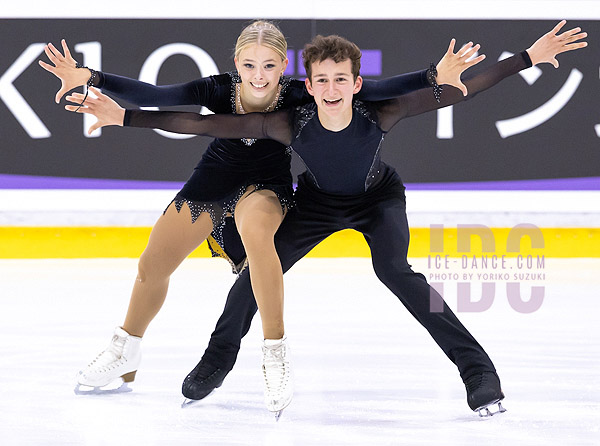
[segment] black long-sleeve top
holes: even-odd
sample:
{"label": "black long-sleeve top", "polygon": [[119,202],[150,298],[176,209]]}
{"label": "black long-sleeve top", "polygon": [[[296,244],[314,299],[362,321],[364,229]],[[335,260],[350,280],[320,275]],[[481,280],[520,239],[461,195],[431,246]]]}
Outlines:
{"label": "black long-sleeve top", "polygon": [[302,158],[316,186],[329,193],[348,195],[364,192],[375,179],[379,171],[381,145],[385,136],[400,120],[467,100],[495,85],[503,79],[531,66],[531,61],[526,51],[494,64],[464,81],[470,94],[465,98],[461,91],[452,87],[446,87],[438,104],[430,90],[418,90],[396,98],[372,102],[355,101],[353,105],[353,117],[348,127],[338,132],[331,132],[321,126],[317,114],[316,103],[308,104],[272,113],[253,113],[241,116],[219,115],[206,116],[182,112],[156,112],[133,110],[126,111],[123,125],[127,126],[157,128],[181,133],[200,134],[221,138],[268,138],[290,147]]}
{"label": "black long-sleeve top", "polygon": [[[231,87],[231,81],[240,82],[239,75],[235,72],[211,76],[184,83],[161,86],[157,86],[137,80],[109,73],[98,72],[94,82],[94,86],[138,106],[162,106],[195,105],[205,106],[215,113],[231,113],[235,111],[230,98],[231,88],[223,90],[222,86]],[[361,91],[356,95],[356,99],[375,101],[391,98],[430,86],[427,77],[427,70],[422,70],[378,80],[364,79]],[[285,77],[283,85],[287,87],[283,89],[284,97],[279,105],[285,107],[301,105],[314,101],[308,93],[302,81]]]}

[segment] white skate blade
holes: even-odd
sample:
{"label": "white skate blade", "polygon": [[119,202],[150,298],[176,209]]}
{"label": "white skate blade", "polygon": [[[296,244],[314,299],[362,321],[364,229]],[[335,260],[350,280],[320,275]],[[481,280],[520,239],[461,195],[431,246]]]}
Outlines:
{"label": "white skate blade", "polygon": [[115,394],[132,392],[133,389],[129,388],[127,382],[122,382],[119,388],[113,388],[97,387],[88,386],[78,383],[73,392],[77,395],[100,395]]}
{"label": "white skate blade", "polygon": [[[477,412],[479,412],[479,416],[482,418],[487,418],[492,417],[492,416],[497,414],[506,412],[506,409],[502,406],[501,401],[502,400],[498,400],[493,402],[488,405],[482,407],[475,410]],[[498,404],[498,410],[492,412],[489,408],[495,404]]]}
{"label": "white skate blade", "polygon": [[275,420],[277,422],[278,422],[282,414],[284,409],[281,409],[281,410],[274,412]]}

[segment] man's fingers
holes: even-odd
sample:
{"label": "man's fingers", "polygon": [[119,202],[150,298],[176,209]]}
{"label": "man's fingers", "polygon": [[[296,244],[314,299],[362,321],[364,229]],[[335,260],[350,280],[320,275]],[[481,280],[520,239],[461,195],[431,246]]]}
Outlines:
{"label": "man's fingers", "polygon": [[587,33],[585,32],[579,34],[573,35],[565,39],[563,39],[563,42],[568,44],[569,43],[576,42],[576,41],[587,37]]}
{"label": "man's fingers", "polygon": [[90,127],[88,130],[88,135],[91,135],[92,132],[101,127],[101,124],[100,126],[98,120],[96,123],[91,126]]}
{"label": "man's fingers", "polygon": [[72,105],[68,104],[70,105],[65,105],[65,108],[67,111],[81,113],[91,113],[87,107],[83,106],[76,105]]}
{"label": "man's fingers", "polygon": [[90,86],[89,89],[92,93],[96,95],[98,99],[100,99],[104,97],[104,96],[99,89],[93,86]]}
{"label": "man's fingers", "polygon": [[559,52],[560,53],[574,50],[586,47],[589,44],[586,42],[578,42],[580,43],[575,43],[564,46]]}
{"label": "man's fingers", "polygon": [[570,30],[564,32],[560,35],[556,37],[558,37],[564,39],[574,34],[580,33],[581,29],[580,27],[577,27]]}
{"label": "man's fingers", "polygon": [[80,102],[86,97],[83,94],[74,92],[66,98],[68,100],[74,102]]}
{"label": "man's fingers", "polygon": [[550,32],[551,34],[556,35],[560,30],[566,24],[566,20],[561,20]]}

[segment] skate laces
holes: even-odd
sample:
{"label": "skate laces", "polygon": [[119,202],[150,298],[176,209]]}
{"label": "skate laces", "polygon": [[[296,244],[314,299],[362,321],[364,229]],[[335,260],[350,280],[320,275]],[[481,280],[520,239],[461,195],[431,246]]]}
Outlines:
{"label": "skate laces", "polygon": [[104,370],[109,370],[117,366],[124,359],[122,355],[126,339],[125,337],[119,337],[118,335],[114,335],[108,347],[97,356],[88,366],[88,368],[94,367],[98,367]]}
{"label": "skate laces", "polygon": [[263,362],[263,372],[265,379],[266,386],[269,392],[277,393],[281,392],[288,375],[289,369],[289,363],[286,358],[286,346],[284,343],[274,347],[263,346],[264,357]]}
{"label": "skate laces", "polygon": [[479,388],[487,379],[486,374],[484,373],[481,373],[473,375],[466,380],[465,385],[467,389],[468,392],[472,392]]}
{"label": "skate laces", "polygon": [[220,371],[220,368],[214,366],[206,362],[202,361],[196,366],[193,372],[190,378],[193,382],[200,383],[210,380],[213,377]]}

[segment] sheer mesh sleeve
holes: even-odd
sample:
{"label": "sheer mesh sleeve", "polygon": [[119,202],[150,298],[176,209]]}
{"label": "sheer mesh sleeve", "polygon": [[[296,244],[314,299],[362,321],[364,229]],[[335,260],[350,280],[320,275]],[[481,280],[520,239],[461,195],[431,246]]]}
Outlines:
{"label": "sheer mesh sleeve", "polygon": [[420,71],[394,76],[380,80],[374,80],[364,79],[361,90],[355,96],[355,98],[364,101],[379,101],[389,99],[425,88],[430,87],[427,77],[427,70]]}
{"label": "sheer mesh sleeve", "polygon": [[251,113],[244,115],[229,115],[225,114],[205,115],[187,112],[126,110],[123,125],[132,127],[155,128],[178,133],[203,135],[218,138],[231,139],[244,138],[271,139],[286,145],[291,144],[291,123],[293,108],[276,112],[266,113]]}
{"label": "sheer mesh sleeve", "polygon": [[163,106],[186,105],[205,105],[211,95],[212,87],[212,79],[209,77],[200,79],[185,83],[161,86],[157,86],[134,79],[108,73],[99,72],[94,86],[110,93],[133,104],[140,106]]}
{"label": "sheer mesh sleeve", "polygon": [[531,66],[531,61],[527,52],[523,52],[496,63],[479,73],[463,81],[468,90],[468,96],[464,97],[459,89],[449,86],[444,86],[439,104],[429,90],[421,90],[393,99],[378,103],[376,107],[380,128],[387,132],[401,119],[455,104],[473,97],[479,93],[495,85],[505,78]]}

